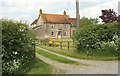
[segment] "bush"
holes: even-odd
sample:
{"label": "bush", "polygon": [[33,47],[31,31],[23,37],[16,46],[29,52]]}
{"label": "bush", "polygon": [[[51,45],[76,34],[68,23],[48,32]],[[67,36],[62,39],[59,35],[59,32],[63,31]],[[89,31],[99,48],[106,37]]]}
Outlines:
{"label": "bush", "polygon": [[87,51],[90,50],[99,50],[99,52],[108,53],[108,52],[113,55],[116,56],[118,56],[118,52],[120,51],[119,49],[120,45],[119,46],[120,34],[120,24],[116,23],[107,23],[109,24],[94,25],[86,26],[81,28],[80,31],[75,34],[73,38],[77,45],[77,48],[78,52],[90,53],[88,54],[93,55],[95,54],[95,52]]}
{"label": "bush", "polygon": [[53,41],[49,40],[48,45],[51,46],[58,46],[60,44],[56,41]]}
{"label": "bush", "polygon": [[1,18],[0,23],[2,26],[2,55],[3,53],[2,62],[2,70],[3,74],[16,74],[19,69],[20,68],[27,63],[33,59],[34,59],[35,52],[33,51],[35,51],[34,48],[35,41],[34,40],[35,38],[33,37],[35,37],[32,31],[32,30],[29,29],[27,24],[20,22],[13,21],[11,20],[2,19]]}

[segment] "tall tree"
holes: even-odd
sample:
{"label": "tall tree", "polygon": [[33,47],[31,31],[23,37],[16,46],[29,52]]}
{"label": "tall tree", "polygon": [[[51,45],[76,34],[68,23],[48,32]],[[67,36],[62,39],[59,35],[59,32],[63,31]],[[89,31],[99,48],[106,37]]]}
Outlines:
{"label": "tall tree", "polygon": [[114,9],[111,9],[107,10],[102,10],[101,13],[102,11],[102,16],[100,16],[98,17],[102,19],[102,22],[106,23],[113,22],[118,22],[119,20],[119,16],[117,16],[117,13],[112,10]]}
{"label": "tall tree", "polygon": [[84,17],[80,19],[80,27],[87,26],[93,24],[97,24],[99,22],[97,18],[89,18],[91,19]]}

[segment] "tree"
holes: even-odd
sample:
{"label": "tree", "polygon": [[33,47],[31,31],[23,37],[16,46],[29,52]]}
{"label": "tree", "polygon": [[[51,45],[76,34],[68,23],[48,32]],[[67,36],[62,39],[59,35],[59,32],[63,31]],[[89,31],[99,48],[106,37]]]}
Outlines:
{"label": "tree", "polygon": [[99,16],[99,19],[100,17],[103,21],[102,22],[106,23],[115,22],[119,22],[120,17],[119,19],[120,16],[117,16],[117,13],[112,10],[114,9],[110,9],[108,10],[102,10],[101,13],[102,11],[102,16]]}
{"label": "tree", "polygon": [[120,24],[120,14],[118,17],[118,21]]}
{"label": "tree", "polygon": [[91,18],[89,19],[84,17],[80,19],[80,25],[81,27],[89,25],[96,24],[99,22],[97,18]]}

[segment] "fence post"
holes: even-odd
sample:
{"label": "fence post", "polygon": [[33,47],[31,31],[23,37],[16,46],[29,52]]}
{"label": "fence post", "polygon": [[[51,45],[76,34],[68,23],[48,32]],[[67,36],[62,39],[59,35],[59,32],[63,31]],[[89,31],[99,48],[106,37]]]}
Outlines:
{"label": "fence post", "polygon": [[73,40],[73,48],[74,46],[74,38]]}
{"label": "fence post", "polygon": [[60,43],[60,48],[62,51],[62,40]]}
{"label": "fence post", "polygon": [[36,48],[36,44],[32,44],[34,56],[35,59],[35,55],[36,51],[35,52]]}
{"label": "fence post", "polygon": [[68,43],[68,52],[69,50],[69,41]]}
{"label": "fence post", "polygon": [[41,46],[42,44],[42,39],[40,42]]}
{"label": "fence post", "polygon": [[52,44],[54,48],[54,41],[52,41]]}

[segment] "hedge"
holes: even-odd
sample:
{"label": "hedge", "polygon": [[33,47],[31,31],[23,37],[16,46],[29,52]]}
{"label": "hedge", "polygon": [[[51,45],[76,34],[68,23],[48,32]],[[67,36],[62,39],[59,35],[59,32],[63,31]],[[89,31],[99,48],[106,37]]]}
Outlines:
{"label": "hedge", "polygon": [[34,50],[35,51],[34,47],[35,43],[35,37],[33,32],[31,32],[33,31],[29,29],[27,24],[25,23],[15,21],[11,20],[4,19],[0,19],[0,26],[2,26],[2,56],[3,54],[2,61],[2,73],[5,74],[17,74],[17,73],[21,67],[33,59],[34,59],[35,54]]}
{"label": "hedge", "polygon": [[82,52],[86,54],[87,55],[93,55],[97,54],[107,56],[118,56],[118,54],[120,50],[119,47],[120,49],[120,24],[116,23],[109,23],[107,24],[99,24],[82,27],[74,36],[73,38],[76,43],[77,49],[78,52]]}

